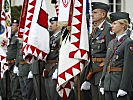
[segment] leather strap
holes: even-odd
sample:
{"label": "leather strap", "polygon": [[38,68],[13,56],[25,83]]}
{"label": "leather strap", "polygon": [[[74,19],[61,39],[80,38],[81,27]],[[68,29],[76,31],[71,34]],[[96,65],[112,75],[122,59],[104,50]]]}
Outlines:
{"label": "leather strap", "polygon": [[21,65],[26,64],[27,64],[27,62],[23,60],[21,61],[20,62]]}
{"label": "leather strap", "polygon": [[112,67],[108,66],[107,68],[107,72],[122,72],[123,70],[123,68],[117,67]]}
{"label": "leather strap", "polygon": [[105,58],[92,58],[92,62],[104,62],[105,60]]}
{"label": "leather strap", "polygon": [[50,64],[54,63],[58,63],[58,60],[47,60],[47,63],[51,63]]}

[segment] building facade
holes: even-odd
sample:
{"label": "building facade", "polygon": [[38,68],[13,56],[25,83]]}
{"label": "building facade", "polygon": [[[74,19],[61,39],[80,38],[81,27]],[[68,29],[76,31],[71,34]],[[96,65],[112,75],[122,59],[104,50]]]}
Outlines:
{"label": "building facade", "polygon": [[[51,4],[51,0],[46,0],[47,7],[48,15],[49,19],[50,18],[54,16],[56,16],[55,8],[55,4]],[[11,6],[18,6],[22,5],[24,0],[11,0]]]}
{"label": "building facade", "polygon": [[[117,12],[115,11],[119,12],[121,11],[128,12],[130,15],[131,20],[133,23],[133,13],[132,0],[93,0],[91,1],[98,2],[103,2],[109,4],[111,8],[110,10],[110,14],[112,12]],[[46,0],[47,4],[47,8],[49,9],[47,9],[49,13],[49,17],[54,16],[56,16],[55,9],[55,8],[54,4],[51,4],[51,0]],[[24,0],[11,0],[11,5],[13,6],[18,5],[22,5],[23,1]]]}

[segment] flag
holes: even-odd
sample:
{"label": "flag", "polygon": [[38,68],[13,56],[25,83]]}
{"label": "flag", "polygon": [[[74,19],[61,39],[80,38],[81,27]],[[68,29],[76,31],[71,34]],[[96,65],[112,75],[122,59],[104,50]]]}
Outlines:
{"label": "flag", "polygon": [[[68,21],[69,16],[69,12],[70,8],[71,0],[60,0],[59,9],[58,21]],[[65,11],[65,15],[64,13]]]}
{"label": "flag", "polygon": [[25,28],[24,37],[23,37],[24,39],[22,51],[24,52],[24,58],[27,60],[32,61],[33,56],[37,57],[38,59],[45,60],[46,57],[50,50],[49,44],[49,40],[48,23],[48,17],[46,7],[46,1],[44,0],[29,0],[28,4],[27,13],[25,24]]}
{"label": "flag", "polygon": [[2,66],[5,64],[7,64],[6,55],[7,49],[7,45],[8,45],[11,32],[11,26],[10,28],[11,20],[11,12],[10,1],[8,0],[2,0],[1,4],[3,5],[1,5],[2,7],[0,15],[0,57],[1,67],[2,65],[1,70],[1,73],[2,77],[4,73],[8,68],[8,66]]}
{"label": "flag", "polygon": [[60,96],[64,98],[64,100],[68,97],[70,92],[73,87],[74,83],[74,77],[80,73],[87,64],[89,61],[90,56],[89,51],[89,47],[88,32],[86,16],[86,0],[75,0],[74,3],[73,15],[72,20],[71,32],[68,37],[66,37],[63,41],[60,49],[59,58],[58,75],[57,86],[57,90]]}
{"label": "flag", "polygon": [[56,0],[55,7],[57,17],[59,14],[59,0]]}
{"label": "flag", "polygon": [[130,38],[133,40],[133,29],[131,32]]}
{"label": "flag", "polygon": [[20,22],[18,34],[18,38],[21,40],[23,40],[23,37],[25,24],[27,12],[28,2],[30,0],[24,0],[22,9],[21,13]]}

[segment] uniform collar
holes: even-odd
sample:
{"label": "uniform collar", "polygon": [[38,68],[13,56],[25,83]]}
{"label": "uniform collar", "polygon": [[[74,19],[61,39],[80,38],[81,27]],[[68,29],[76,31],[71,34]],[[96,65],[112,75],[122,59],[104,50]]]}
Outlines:
{"label": "uniform collar", "polygon": [[55,33],[50,37],[57,37],[60,31]]}
{"label": "uniform collar", "polygon": [[115,37],[119,40],[118,41],[124,36],[127,35],[126,31],[125,33]]}
{"label": "uniform collar", "polygon": [[101,30],[105,29],[104,28],[103,25],[105,21],[105,20],[97,27]]}

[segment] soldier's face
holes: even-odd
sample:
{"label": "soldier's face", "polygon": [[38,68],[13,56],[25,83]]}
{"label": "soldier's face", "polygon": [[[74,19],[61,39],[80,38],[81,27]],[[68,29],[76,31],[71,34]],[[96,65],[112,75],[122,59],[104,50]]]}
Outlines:
{"label": "soldier's face", "polygon": [[13,30],[11,31],[15,33],[18,32],[18,24],[16,23],[12,23],[11,29]]}
{"label": "soldier's face", "polygon": [[122,31],[123,33],[124,28],[122,24],[121,25],[118,21],[114,21],[112,24],[112,33],[113,31],[116,35],[121,33]]}
{"label": "soldier's face", "polygon": [[57,29],[57,22],[55,21],[51,21],[50,24],[49,28],[49,32],[50,32],[54,33]]}
{"label": "soldier's face", "polygon": [[104,19],[102,18],[105,18],[105,11],[104,13],[102,9],[94,9],[92,12],[92,20],[93,22],[97,22]]}

